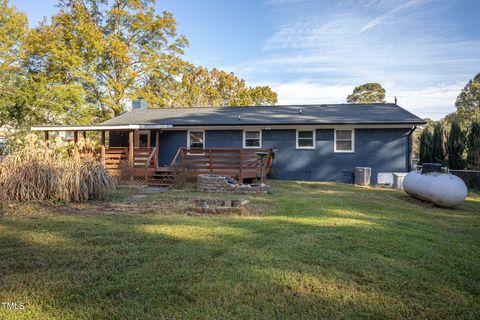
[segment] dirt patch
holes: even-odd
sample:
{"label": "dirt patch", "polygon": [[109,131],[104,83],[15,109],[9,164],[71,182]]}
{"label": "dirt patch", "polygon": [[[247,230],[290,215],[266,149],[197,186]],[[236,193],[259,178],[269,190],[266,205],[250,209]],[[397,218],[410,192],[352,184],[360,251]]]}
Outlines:
{"label": "dirt patch", "polygon": [[[155,194],[145,193],[141,190],[131,190],[120,195],[117,194],[113,196],[113,200],[95,201],[90,201],[82,203],[77,203],[59,204],[52,201],[41,201],[25,203],[14,202],[4,203],[0,207],[0,217],[13,216],[33,216],[37,217],[42,216],[71,215],[103,215],[108,214],[112,215],[133,214],[196,214],[192,209],[192,199],[191,194],[174,191],[165,191]],[[243,206],[238,214],[247,215],[262,215],[267,212],[266,208],[251,202]],[[222,214],[222,212],[215,212],[215,214]]]}

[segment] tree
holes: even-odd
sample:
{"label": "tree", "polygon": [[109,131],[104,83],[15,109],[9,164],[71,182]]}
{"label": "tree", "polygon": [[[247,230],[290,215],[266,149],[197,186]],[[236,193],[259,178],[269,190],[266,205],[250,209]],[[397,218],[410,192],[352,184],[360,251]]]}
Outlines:
{"label": "tree", "polygon": [[365,83],[365,84],[355,87],[352,94],[347,96],[347,103],[371,104],[376,103],[385,103],[385,89],[378,83]]}
{"label": "tree", "polygon": [[0,70],[1,74],[0,81],[0,126],[8,126],[18,130],[27,129],[32,125],[54,123],[58,124],[63,123],[68,124],[91,120],[94,114],[90,108],[84,105],[83,97],[85,93],[79,84],[66,84],[53,82],[41,74],[30,72],[23,66],[21,57],[25,57],[24,42],[29,31],[27,18],[24,13],[18,11],[13,7],[9,7],[7,0],[0,0]]}
{"label": "tree", "polygon": [[0,86],[0,126],[5,125],[7,121],[5,116],[8,106],[9,97],[12,93],[12,88],[14,88],[14,84],[21,75],[21,67],[18,61],[18,56],[22,41],[23,36],[28,29],[28,22],[25,14],[20,12],[14,7],[9,6],[8,0],[0,0]]}
{"label": "tree", "polygon": [[0,85],[5,85],[7,81],[11,80],[10,76],[19,71],[20,66],[18,62],[18,57],[23,37],[27,33],[28,27],[28,21],[26,16],[24,13],[20,12],[14,7],[9,6],[8,0],[0,0],[0,71],[2,75]]}
{"label": "tree", "polygon": [[124,111],[124,102],[154,74],[171,73],[174,65],[178,65],[179,56],[188,43],[185,37],[177,35],[175,20],[169,11],[157,16],[154,8],[155,0],[60,0],[60,11],[51,18],[51,24],[43,23],[28,36],[27,43],[29,69],[34,72],[40,72],[50,77],[52,82],[73,83],[80,83],[85,90],[87,101],[100,107],[105,118],[118,115]]}
{"label": "tree", "polygon": [[433,130],[432,143],[432,158],[433,162],[443,164],[445,159],[444,135],[443,128],[443,127],[441,123],[436,123],[434,126]]}
{"label": "tree", "polygon": [[478,73],[473,79],[469,81],[457,98],[455,104],[457,111],[447,117],[447,119],[458,121],[466,128],[473,122],[480,121],[480,73]]}
{"label": "tree", "polygon": [[[177,82],[172,82],[164,77],[162,81],[158,81],[159,77],[154,77],[148,82],[146,87],[140,90],[138,94],[145,97],[146,101],[151,105],[155,107],[173,107],[177,106],[194,107],[210,106],[214,107],[237,106],[268,105],[274,105],[277,101],[277,94],[267,86],[248,87],[243,79],[239,78],[233,74],[215,68],[210,71],[206,68],[188,64],[182,72],[181,79]],[[173,86],[170,91],[167,86]]]}
{"label": "tree", "polygon": [[422,132],[419,138],[419,160],[420,164],[433,162],[432,151],[432,136],[428,128],[425,128]]}
{"label": "tree", "polygon": [[476,170],[480,169],[480,122],[473,122],[470,128],[467,139],[467,148],[468,152],[467,157],[467,167],[470,169]]}
{"label": "tree", "polygon": [[465,164],[464,162],[463,155],[465,148],[465,136],[461,129],[460,125],[455,122],[451,124],[450,134],[449,132],[447,145],[448,151],[448,165],[450,169],[455,169],[459,170],[464,169]]}

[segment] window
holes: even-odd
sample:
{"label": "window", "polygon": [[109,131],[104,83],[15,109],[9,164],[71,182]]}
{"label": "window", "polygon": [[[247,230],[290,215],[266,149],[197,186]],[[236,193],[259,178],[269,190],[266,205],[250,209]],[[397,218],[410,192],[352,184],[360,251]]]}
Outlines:
{"label": "window", "polygon": [[243,131],[243,148],[261,148],[261,139],[262,133],[261,135],[261,130],[257,130],[253,131]]}
{"label": "window", "polygon": [[297,130],[296,133],[296,148],[299,149],[314,149],[315,147],[315,130]]}
{"label": "window", "polygon": [[204,149],[205,133],[204,131],[189,131],[187,144],[188,148],[195,149]]}
{"label": "window", "polygon": [[351,130],[335,130],[335,134],[334,149],[335,152],[354,152],[354,130],[349,129]]}

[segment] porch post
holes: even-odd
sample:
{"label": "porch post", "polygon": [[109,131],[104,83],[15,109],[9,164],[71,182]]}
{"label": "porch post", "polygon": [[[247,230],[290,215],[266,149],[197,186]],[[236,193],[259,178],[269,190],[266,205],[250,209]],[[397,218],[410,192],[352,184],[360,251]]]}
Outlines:
{"label": "porch post", "polygon": [[159,132],[160,131],[156,130],[155,137],[155,147],[156,149],[154,157],[155,164],[155,168],[159,167],[158,166],[158,160],[159,144]]}
{"label": "porch post", "polygon": [[85,141],[87,137],[86,132],[87,131],[83,131],[83,138]]}
{"label": "porch post", "polygon": [[78,132],[76,129],[74,132],[74,143],[76,144],[78,141]]}
{"label": "porch post", "polygon": [[106,139],[106,135],[105,131],[102,130],[101,133],[101,145],[105,147]]}
{"label": "porch post", "polygon": [[49,139],[49,132],[47,131],[44,132],[44,137],[45,141],[48,141]]}
{"label": "porch post", "polygon": [[103,143],[101,146],[101,161],[102,165],[105,165],[105,154],[106,154],[105,150],[105,146]]}
{"label": "porch post", "polygon": [[130,130],[129,133],[129,152],[128,159],[130,168],[132,172],[132,177],[133,179],[134,161],[134,130]]}

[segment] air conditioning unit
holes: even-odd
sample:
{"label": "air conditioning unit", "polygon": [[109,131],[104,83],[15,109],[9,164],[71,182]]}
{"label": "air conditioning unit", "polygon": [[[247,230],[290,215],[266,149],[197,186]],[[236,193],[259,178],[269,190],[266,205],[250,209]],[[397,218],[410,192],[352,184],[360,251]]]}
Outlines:
{"label": "air conditioning unit", "polygon": [[370,185],[371,173],[371,168],[369,167],[356,167],[355,170],[355,184],[358,185]]}

